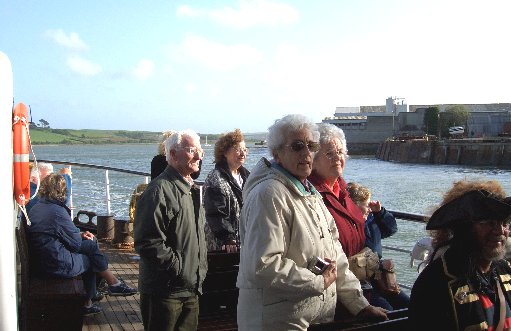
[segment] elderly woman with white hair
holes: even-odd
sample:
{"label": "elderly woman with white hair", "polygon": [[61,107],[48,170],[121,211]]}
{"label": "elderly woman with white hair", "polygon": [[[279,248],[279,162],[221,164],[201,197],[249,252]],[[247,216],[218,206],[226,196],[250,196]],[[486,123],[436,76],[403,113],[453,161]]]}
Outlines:
{"label": "elderly woman with white hair", "polygon": [[319,124],[318,127],[320,134],[320,150],[315,154],[312,173],[308,178],[323,197],[324,202],[335,221],[339,234],[339,239],[345,252],[348,257],[352,256],[362,250],[365,245],[365,235],[364,231],[365,219],[357,205],[352,200],[349,195],[347,188],[347,184],[342,177],[347,157],[347,148],[345,136],[342,130],[331,124]]}
{"label": "elderly woman with white hair", "polygon": [[241,253],[237,284],[239,291],[237,322],[240,330],[306,330],[310,324],[333,321],[337,298],[354,315],[386,319],[385,310],[371,306],[363,296],[359,281],[349,270],[347,259],[338,240],[338,233],[333,219],[322,201],[322,197],[306,178],[311,174],[313,157],[319,148],[319,133],[315,124],[302,115],[288,115],[277,121],[270,127],[267,139],[269,149],[273,157],[272,161],[262,158],[254,168],[247,180],[243,192],[243,205],[240,222]]}

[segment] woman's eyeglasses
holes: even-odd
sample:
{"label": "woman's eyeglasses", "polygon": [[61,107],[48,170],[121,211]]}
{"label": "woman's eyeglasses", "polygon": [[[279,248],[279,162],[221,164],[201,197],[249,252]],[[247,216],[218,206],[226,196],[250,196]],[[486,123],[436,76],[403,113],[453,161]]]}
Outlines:
{"label": "woman's eyeglasses", "polygon": [[298,152],[302,151],[305,147],[311,152],[317,152],[320,148],[320,144],[317,142],[310,141],[306,142],[298,140],[297,140],[288,145],[294,152]]}
{"label": "woman's eyeglasses", "polygon": [[344,151],[341,149],[337,149],[339,150],[331,150],[325,153],[325,157],[326,155],[327,159],[332,160],[337,157],[337,158],[341,158],[344,154],[345,155]]}
{"label": "woman's eyeglasses", "polygon": [[238,155],[241,155],[242,153],[246,155],[248,155],[249,151],[248,148],[241,148],[237,147],[239,148],[235,148],[231,149]]}

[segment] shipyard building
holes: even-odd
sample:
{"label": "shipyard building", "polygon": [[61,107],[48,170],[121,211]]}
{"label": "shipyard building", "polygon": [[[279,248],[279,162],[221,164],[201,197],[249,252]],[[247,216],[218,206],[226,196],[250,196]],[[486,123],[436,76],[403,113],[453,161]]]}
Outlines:
{"label": "shipyard building", "polygon": [[[405,98],[388,97],[385,105],[375,106],[337,107],[333,116],[324,118],[322,123],[330,123],[342,128],[345,134],[350,154],[374,154],[380,144],[390,137],[397,136],[422,136],[426,135],[425,113],[427,108],[436,107],[442,112],[455,104],[421,105],[407,105]],[[493,104],[460,104],[469,111],[469,117],[466,124],[465,136],[470,138],[489,137],[495,137],[500,135],[511,134],[511,103],[497,103]]]}

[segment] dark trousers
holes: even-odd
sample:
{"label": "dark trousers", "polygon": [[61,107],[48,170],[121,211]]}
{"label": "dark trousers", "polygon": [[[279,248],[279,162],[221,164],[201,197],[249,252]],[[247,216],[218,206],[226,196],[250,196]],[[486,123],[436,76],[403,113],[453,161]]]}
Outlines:
{"label": "dark trousers", "polygon": [[390,311],[400,309],[408,308],[410,299],[408,295],[402,291],[398,294],[384,294],[379,291],[375,283],[373,281],[373,288],[369,302],[372,305],[386,309]]}
{"label": "dark trousers", "polygon": [[197,295],[190,297],[176,298],[161,297],[140,293],[140,303],[141,313],[145,331],[175,331],[173,330],[186,331],[197,330],[199,309],[199,301]]}
{"label": "dark trousers", "polygon": [[83,280],[85,289],[87,293],[87,299],[92,299],[96,293],[96,273],[104,271],[108,269],[108,262],[105,256],[100,251],[96,240],[87,240],[83,239],[81,244],[79,252],[82,256],[84,267],[86,270],[82,275],[82,280]]}

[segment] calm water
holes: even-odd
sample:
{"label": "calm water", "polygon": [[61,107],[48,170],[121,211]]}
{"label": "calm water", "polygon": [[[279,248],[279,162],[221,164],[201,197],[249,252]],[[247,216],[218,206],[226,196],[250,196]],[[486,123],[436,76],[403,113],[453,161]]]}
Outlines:
{"label": "calm water", "polygon": [[[437,165],[419,165],[384,162],[373,158],[355,156],[348,158],[344,175],[345,180],[358,182],[370,188],[373,193],[373,198],[380,200],[387,209],[423,214],[430,214],[431,209],[440,202],[442,195],[457,179],[489,179],[498,180],[511,195],[511,170],[503,170],[487,167],[472,167]],[[156,151],[156,146],[152,144],[121,144],[119,145],[50,146],[33,146],[37,159],[45,159],[102,165],[150,173],[150,162]],[[105,194],[105,171],[72,166],[73,176],[73,204],[77,210],[83,209],[94,211],[99,214],[106,213]],[[144,182],[144,177],[124,174],[109,171],[112,212],[118,217],[127,217],[130,195],[137,185]],[[398,220],[399,230],[397,234],[385,240],[384,244],[411,250],[416,241],[426,235],[423,225]],[[409,258],[402,253],[385,251],[384,256],[393,258],[397,261],[398,281],[405,283],[412,283],[416,276],[416,271],[409,266]],[[202,170],[199,180],[203,180],[213,167],[213,146],[206,146]],[[251,149],[245,166],[249,169],[263,156],[268,157],[268,149],[255,147]],[[61,165],[54,165],[57,170]]]}

